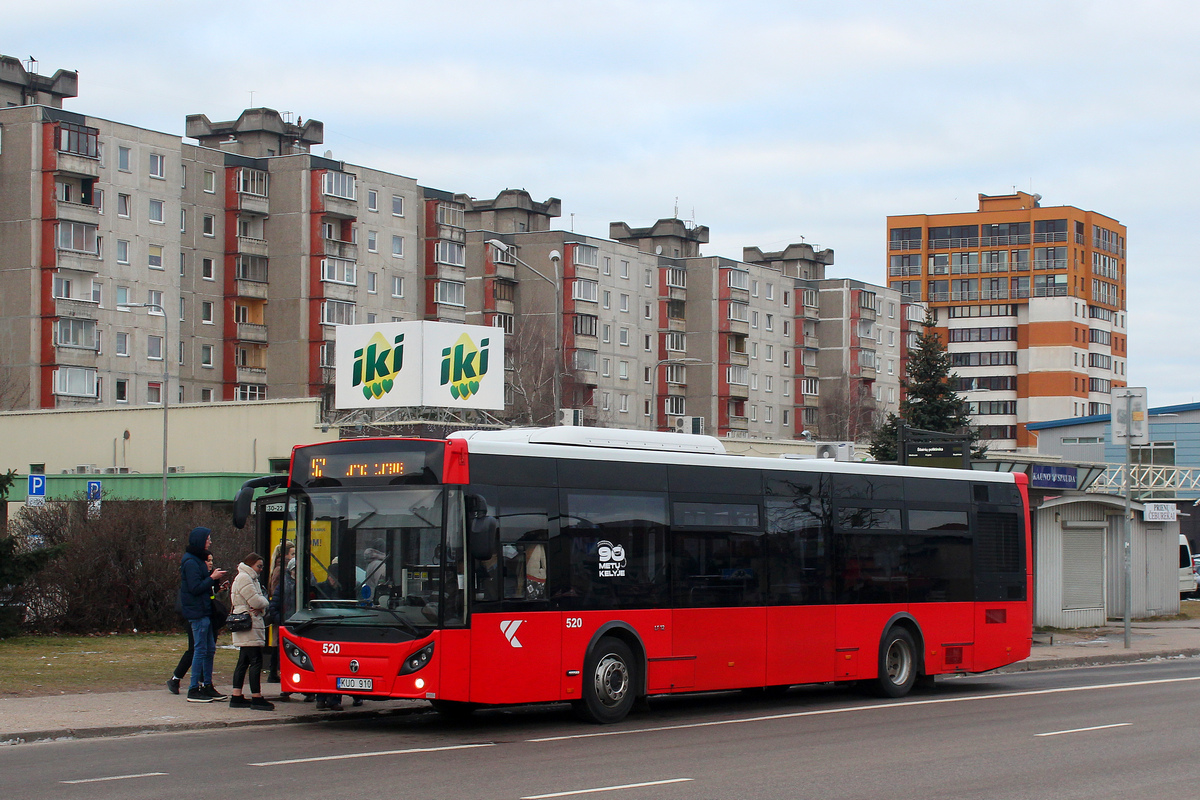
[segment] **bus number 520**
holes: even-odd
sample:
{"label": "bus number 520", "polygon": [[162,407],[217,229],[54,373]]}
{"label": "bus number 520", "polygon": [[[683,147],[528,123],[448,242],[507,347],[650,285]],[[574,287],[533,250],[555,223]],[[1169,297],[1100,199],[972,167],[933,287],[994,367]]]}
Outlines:
{"label": "bus number 520", "polygon": [[340,651],[340,645],[336,643],[324,643],[322,646],[322,650],[323,654],[338,654]]}
{"label": "bus number 520", "polygon": [[581,628],[583,623],[582,618],[567,617],[565,621],[566,628]]}

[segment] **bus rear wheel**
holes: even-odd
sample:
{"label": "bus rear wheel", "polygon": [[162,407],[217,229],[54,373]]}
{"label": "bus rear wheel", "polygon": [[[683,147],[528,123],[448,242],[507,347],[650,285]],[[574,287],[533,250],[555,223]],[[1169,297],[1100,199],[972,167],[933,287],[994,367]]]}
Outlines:
{"label": "bus rear wheel", "polygon": [[879,657],[879,668],[876,686],[878,693],[886,697],[900,697],[906,695],[912,687],[917,677],[916,646],[911,633],[903,627],[897,626],[890,629],[882,640]]}
{"label": "bus rear wheel", "polygon": [[636,699],[636,674],[632,652],[623,641],[610,637],[603,637],[585,659],[581,701],[575,708],[582,718],[601,724],[609,724],[618,722],[626,717],[632,708]]}

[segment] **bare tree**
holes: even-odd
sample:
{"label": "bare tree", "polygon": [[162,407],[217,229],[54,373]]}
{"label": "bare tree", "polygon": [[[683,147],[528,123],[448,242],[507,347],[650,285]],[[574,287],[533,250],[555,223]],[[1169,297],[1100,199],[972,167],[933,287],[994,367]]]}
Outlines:
{"label": "bare tree", "polygon": [[506,338],[506,372],[509,377],[513,401],[504,414],[511,423],[519,425],[553,425],[556,411],[553,406],[555,371],[555,353],[553,345],[553,317],[537,316],[517,316],[514,322],[514,333]]}
{"label": "bare tree", "polygon": [[24,410],[28,408],[31,388],[27,369],[14,366],[5,366],[0,369],[0,411]]}
{"label": "bare tree", "polygon": [[825,441],[867,441],[881,422],[882,413],[871,393],[870,384],[862,381],[851,381],[847,375],[836,381],[822,381],[820,389],[818,435]]}

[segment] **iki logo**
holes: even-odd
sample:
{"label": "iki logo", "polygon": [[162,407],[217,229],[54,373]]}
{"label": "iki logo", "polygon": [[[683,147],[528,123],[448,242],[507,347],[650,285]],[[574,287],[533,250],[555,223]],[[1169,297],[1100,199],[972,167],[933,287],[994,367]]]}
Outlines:
{"label": "iki logo", "polygon": [[397,335],[392,346],[377,330],[365,347],[354,351],[353,386],[357,387],[361,385],[364,396],[368,399],[378,399],[391,390],[395,379],[403,366],[403,348],[404,334]]}
{"label": "iki logo", "polygon": [[524,620],[504,620],[499,623],[501,631],[512,647],[521,649],[522,645],[516,637],[517,630],[523,624]]}
{"label": "iki logo", "polygon": [[455,399],[465,400],[478,392],[481,378],[488,372],[488,350],[490,338],[481,339],[478,348],[467,334],[463,333],[452,347],[443,349],[440,376],[440,385],[445,386],[449,383],[451,396]]}

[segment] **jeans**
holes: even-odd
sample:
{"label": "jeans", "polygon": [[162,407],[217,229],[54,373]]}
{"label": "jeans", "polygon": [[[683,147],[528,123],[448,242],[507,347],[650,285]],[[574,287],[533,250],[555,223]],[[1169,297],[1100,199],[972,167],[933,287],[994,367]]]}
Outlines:
{"label": "jeans", "polygon": [[191,620],[191,624],[195,649],[193,658],[190,689],[195,689],[202,685],[213,684],[213,666],[215,655],[215,638],[211,625],[211,621],[207,616],[196,620]]}

